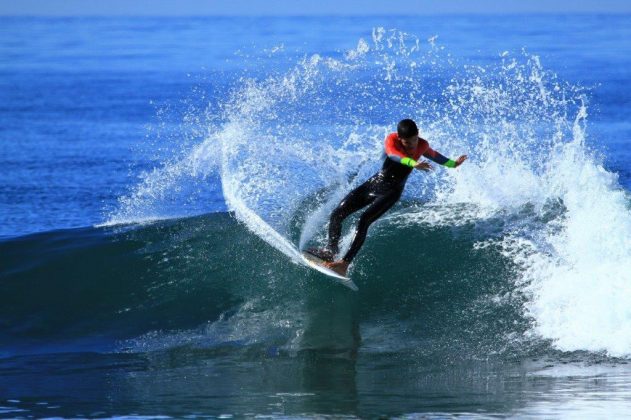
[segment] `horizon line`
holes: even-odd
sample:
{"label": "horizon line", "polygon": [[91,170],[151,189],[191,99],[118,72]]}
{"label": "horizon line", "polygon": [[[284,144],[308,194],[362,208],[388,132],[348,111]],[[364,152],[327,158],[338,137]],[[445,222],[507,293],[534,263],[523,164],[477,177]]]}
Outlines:
{"label": "horizon line", "polygon": [[549,15],[582,16],[586,15],[601,16],[627,16],[631,15],[631,10],[622,12],[616,11],[575,11],[571,12],[563,11],[552,11],[506,12],[502,11],[494,12],[485,11],[481,12],[434,12],[410,14],[374,13],[357,14],[337,13],[293,14],[226,14],[222,13],[206,14],[171,14],[163,13],[154,14],[146,13],[87,13],[67,14],[43,13],[39,14],[35,13],[0,13],[0,18],[11,17],[38,18],[71,18],[80,17],[97,18],[118,17],[137,18],[141,17],[154,18],[209,18],[213,17],[224,18],[236,18],[240,17],[247,18],[274,17],[272,18],[312,18],[341,17],[352,18],[383,17],[412,18],[416,17],[451,16],[456,17],[479,16],[536,16]]}

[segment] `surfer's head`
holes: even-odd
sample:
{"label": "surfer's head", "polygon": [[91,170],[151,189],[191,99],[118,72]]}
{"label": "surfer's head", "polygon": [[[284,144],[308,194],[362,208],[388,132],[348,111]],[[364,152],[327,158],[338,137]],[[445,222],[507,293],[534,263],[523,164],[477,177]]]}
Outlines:
{"label": "surfer's head", "polygon": [[405,147],[416,147],[418,140],[418,128],[416,124],[413,120],[409,119],[402,119],[398,124],[397,129],[397,133],[399,138]]}

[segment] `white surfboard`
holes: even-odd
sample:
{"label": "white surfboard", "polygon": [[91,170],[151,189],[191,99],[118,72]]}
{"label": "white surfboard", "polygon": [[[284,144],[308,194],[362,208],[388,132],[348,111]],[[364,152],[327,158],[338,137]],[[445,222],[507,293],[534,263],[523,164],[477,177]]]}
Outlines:
{"label": "white surfboard", "polygon": [[334,278],[340,283],[352,290],[356,291],[359,289],[355,284],[350,278],[342,276],[334,271],[324,266],[324,261],[314,255],[303,251],[301,254],[302,258],[306,265],[326,275]]}

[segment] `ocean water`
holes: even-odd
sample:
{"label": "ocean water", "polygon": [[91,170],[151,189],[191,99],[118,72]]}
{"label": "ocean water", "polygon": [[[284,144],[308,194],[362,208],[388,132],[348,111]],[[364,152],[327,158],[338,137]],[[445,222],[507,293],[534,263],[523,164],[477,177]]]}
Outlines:
{"label": "ocean water", "polygon": [[[631,136],[631,15],[530,15],[498,16],[250,18],[0,18],[0,417],[360,417],[448,418],[453,417],[627,417],[631,411],[631,174],[629,140]],[[383,137],[404,117],[413,117],[432,146],[447,156],[470,155],[463,167],[411,174],[402,201],[375,224],[350,273],[360,291],[354,292],[297,263],[295,249],[324,243],[328,214],[341,198],[380,167]],[[355,217],[345,224],[343,246],[349,246]]]}

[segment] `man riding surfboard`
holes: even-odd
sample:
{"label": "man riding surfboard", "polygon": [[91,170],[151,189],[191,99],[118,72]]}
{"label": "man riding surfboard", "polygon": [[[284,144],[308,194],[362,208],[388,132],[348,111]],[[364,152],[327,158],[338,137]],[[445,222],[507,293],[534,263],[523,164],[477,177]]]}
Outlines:
{"label": "man riding surfboard", "polygon": [[[422,156],[449,168],[456,168],[466,160],[467,156],[463,155],[454,160],[449,159],[431,148],[426,140],[419,137],[419,132],[416,123],[410,119],[405,119],[398,122],[397,131],[386,136],[384,147],[386,156],[382,169],[348,194],[331,214],[328,235],[328,246],[324,249],[311,249],[307,251],[325,261],[325,266],[339,274],[345,276],[352,261],[364,243],[369,226],[393,206],[399,199],[402,193],[409,174],[415,169],[427,172],[433,168],[427,161],[417,161]],[[341,235],[342,221],[350,215],[367,206],[369,207],[361,215],[353,241],[349,249],[342,259],[334,260],[339,251],[339,242]]]}

